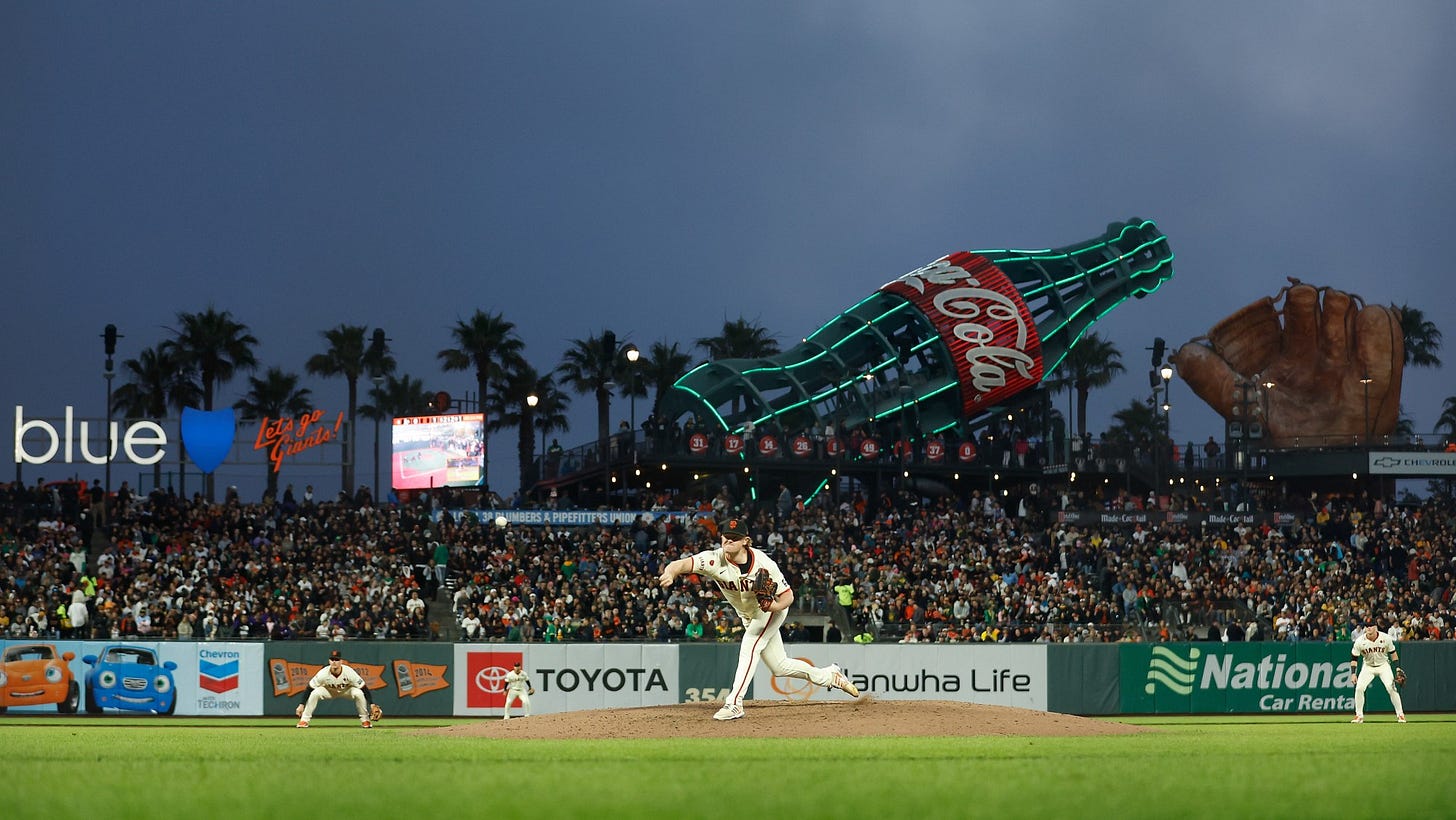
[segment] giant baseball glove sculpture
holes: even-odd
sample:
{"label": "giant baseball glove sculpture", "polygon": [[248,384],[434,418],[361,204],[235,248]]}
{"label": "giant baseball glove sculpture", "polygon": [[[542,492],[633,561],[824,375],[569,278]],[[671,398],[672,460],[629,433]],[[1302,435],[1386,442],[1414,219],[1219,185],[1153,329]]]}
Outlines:
{"label": "giant baseball glove sculpture", "polygon": [[[1238,383],[1271,384],[1249,412],[1263,414],[1270,446],[1317,446],[1334,442],[1349,443],[1391,433],[1397,424],[1404,352],[1400,313],[1390,306],[1365,305],[1360,297],[1327,287],[1318,288],[1290,278],[1291,284],[1272,297],[1260,299],[1218,322],[1207,335],[1184,344],[1171,359],[1194,392],[1227,420],[1236,419]],[[1275,305],[1283,297],[1282,309]]]}

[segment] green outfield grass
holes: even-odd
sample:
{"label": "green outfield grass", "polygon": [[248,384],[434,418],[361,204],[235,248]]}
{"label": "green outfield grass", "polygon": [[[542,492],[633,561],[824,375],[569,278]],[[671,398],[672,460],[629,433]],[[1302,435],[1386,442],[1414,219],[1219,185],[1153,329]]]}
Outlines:
{"label": "green outfield grass", "polygon": [[1456,715],[1416,715],[1404,726],[1383,713],[1356,727],[1343,716],[1127,719],[1159,730],[1144,735],[1092,738],[899,738],[879,739],[615,741],[505,741],[419,735],[417,729],[463,721],[393,718],[366,732],[348,718],[320,718],[305,732],[280,719],[213,720],[181,718],[0,718],[0,744],[5,760],[0,817],[21,818],[425,817],[730,817],[734,818],[1145,817],[1348,817],[1435,818],[1456,815]]}

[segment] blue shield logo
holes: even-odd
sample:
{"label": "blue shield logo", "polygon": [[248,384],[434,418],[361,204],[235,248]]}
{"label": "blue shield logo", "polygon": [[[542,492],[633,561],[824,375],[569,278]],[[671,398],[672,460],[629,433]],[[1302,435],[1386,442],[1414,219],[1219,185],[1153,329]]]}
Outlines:
{"label": "blue shield logo", "polygon": [[210,474],[220,465],[231,449],[235,435],[235,415],[232,409],[205,411],[192,408],[184,408],[181,417],[181,438],[191,460],[203,473]]}

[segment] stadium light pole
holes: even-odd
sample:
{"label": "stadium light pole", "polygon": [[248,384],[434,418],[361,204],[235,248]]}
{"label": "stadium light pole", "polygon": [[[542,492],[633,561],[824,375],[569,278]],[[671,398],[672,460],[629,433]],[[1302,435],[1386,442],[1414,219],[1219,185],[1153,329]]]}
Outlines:
{"label": "stadium light pole", "polygon": [[376,506],[384,500],[380,478],[380,454],[379,450],[382,395],[381,387],[384,381],[384,374],[380,363],[386,353],[388,338],[383,328],[374,328],[369,349],[371,381],[375,387],[374,440],[373,448],[374,476],[373,490]]}
{"label": "stadium light pole", "polygon": [[112,385],[115,374],[113,357],[115,353],[117,340],[121,338],[114,324],[107,324],[103,331],[104,351],[105,355],[104,376],[106,387],[105,421],[107,444],[104,470],[105,474],[102,501],[102,523],[108,532],[110,528],[109,512],[110,512],[109,498],[111,486],[111,465],[115,447],[114,435],[111,424],[112,414]]}
{"label": "stadium light pole", "polygon": [[629,408],[629,417],[628,444],[631,454],[631,467],[624,469],[624,504],[627,500],[627,487],[629,480],[625,478],[628,470],[635,471],[638,459],[636,443],[635,398],[637,387],[637,364],[641,357],[640,351],[635,344],[629,343],[623,350],[623,355],[627,362],[628,376]]}
{"label": "stadium light pole", "polygon": [[1171,410],[1170,391],[1171,379],[1173,375],[1173,367],[1165,362],[1158,370],[1163,382],[1163,403],[1162,408],[1164,412],[1165,430],[1165,437],[1168,443],[1167,452],[1167,459],[1171,464],[1169,468],[1169,486],[1173,483],[1172,473],[1176,471],[1178,465],[1173,461],[1172,452],[1174,440],[1171,431]]}
{"label": "stadium light pole", "polygon": [[1368,402],[1369,384],[1374,380],[1366,373],[1361,376],[1360,381],[1363,387],[1364,395],[1364,414],[1362,440],[1363,444],[1368,451],[1369,445],[1369,439],[1371,434],[1368,413]]}
{"label": "stadium light pole", "polygon": [[[536,480],[538,484],[545,478],[544,464],[545,460],[545,431],[543,425],[541,431],[542,446],[536,457],[537,463]],[[541,399],[534,393],[530,393],[525,400],[527,405],[530,409],[530,424],[538,426],[535,410]]]}

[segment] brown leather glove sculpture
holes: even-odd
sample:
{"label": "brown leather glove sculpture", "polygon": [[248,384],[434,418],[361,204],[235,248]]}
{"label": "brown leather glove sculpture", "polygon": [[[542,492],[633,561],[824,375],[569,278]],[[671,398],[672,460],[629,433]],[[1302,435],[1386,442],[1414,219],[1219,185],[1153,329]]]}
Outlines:
{"label": "brown leather glove sculpture", "polygon": [[[1207,335],[1184,344],[1170,360],[1195,393],[1227,420],[1236,419],[1237,382],[1274,383],[1250,410],[1262,413],[1270,447],[1350,445],[1367,437],[1388,435],[1397,425],[1404,352],[1400,312],[1389,306],[1365,305],[1360,297],[1327,287],[1318,288],[1290,278],[1291,284],[1275,295],[1254,302],[1218,322]],[[1275,305],[1283,297],[1282,309]]]}

